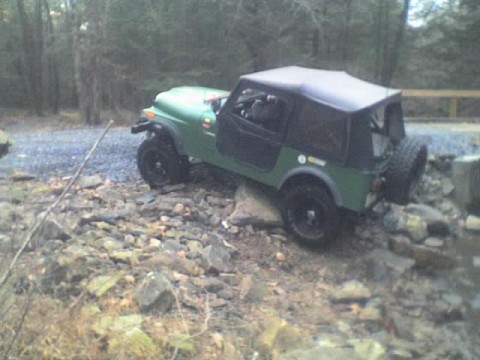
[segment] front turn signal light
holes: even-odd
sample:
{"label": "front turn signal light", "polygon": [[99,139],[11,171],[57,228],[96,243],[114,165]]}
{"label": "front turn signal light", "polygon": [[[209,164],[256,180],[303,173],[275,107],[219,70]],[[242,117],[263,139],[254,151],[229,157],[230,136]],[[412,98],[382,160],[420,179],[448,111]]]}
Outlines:
{"label": "front turn signal light", "polygon": [[151,111],[144,111],[144,115],[148,118],[152,119],[155,118],[155,113]]}

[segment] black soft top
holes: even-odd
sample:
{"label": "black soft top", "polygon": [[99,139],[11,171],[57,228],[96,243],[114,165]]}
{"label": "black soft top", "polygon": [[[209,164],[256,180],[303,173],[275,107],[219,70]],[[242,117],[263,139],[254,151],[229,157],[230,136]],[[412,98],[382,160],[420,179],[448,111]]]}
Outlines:
{"label": "black soft top", "polygon": [[401,91],[396,89],[387,88],[367,82],[352,76],[342,71],[334,71],[322,70],[293,66],[288,66],[244,75],[240,78],[275,88],[301,95],[315,101],[345,112],[352,113],[382,103],[399,101],[401,96]]}

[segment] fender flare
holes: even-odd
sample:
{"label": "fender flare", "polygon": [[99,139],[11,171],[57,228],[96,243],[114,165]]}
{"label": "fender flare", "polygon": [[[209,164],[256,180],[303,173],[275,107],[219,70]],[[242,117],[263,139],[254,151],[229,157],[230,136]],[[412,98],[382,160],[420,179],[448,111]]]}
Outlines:
{"label": "fender flare", "polygon": [[306,166],[303,166],[289,171],[282,179],[277,187],[278,191],[284,186],[287,181],[296,176],[301,175],[305,175],[312,176],[316,178],[325,184],[332,195],[333,199],[335,203],[338,207],[343,207],[343,200],[340,192],[334,180],[326,173],[320,169]]}
{"label": "fender flare", "polygon": [[166,119],[160,118],[156,118],[153,120],[145,117],[141,117],[137,122],[136,126],[132,127],[132,133],[136,133],[144,131],[149,131],[155,134],[160,137],[167,135],[172,139],[176,148],[177,152],[181,155],[185,155],[183,140],[180,130],[170,121]]}

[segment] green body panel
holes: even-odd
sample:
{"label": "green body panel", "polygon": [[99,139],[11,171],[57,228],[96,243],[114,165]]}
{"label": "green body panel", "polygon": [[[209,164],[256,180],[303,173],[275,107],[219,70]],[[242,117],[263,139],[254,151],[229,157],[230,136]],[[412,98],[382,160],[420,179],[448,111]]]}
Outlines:
{"label": "green body panel", "polygon": [[[300,167],[318,169],[329,177],[337,187],[344,207],[354,211],[361,212],[367,209],[367,202],[373,201],[373,194],[369,195],[374,175],[370,172],[363,172],[355,169],[338,166],[334,164],[310,157],[305,153],[285,146],[281,148],[276,164],[271,170],[265,171],[222,155],[217,150],[216,138],[217,130],[216,115],[212,109],[211,105],[204,101],[209,98],[228,95],[227,91],[197,87],[182,87],[173,89],[158,95],[155,101],[155,106],[144,110],[154,112],[158,119],[169,120],[180,132],[184,151],[188,155],[273,187],[279,188],[289,172]],[[307,160],[302,162],[298,161],[302,157]]]}

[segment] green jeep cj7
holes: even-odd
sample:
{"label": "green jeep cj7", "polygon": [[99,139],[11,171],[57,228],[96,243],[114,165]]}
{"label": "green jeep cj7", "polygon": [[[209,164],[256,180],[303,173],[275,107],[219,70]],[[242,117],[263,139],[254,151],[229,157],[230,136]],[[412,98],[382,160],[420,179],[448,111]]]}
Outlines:
{"label": "green jeep cj7", "polygon": [[136,125],[132,127],[132,133],[147,131],[147,137],[138,150],[138,165],[142,178],[153,188],[183,180],[188,176],[189,158],[196,158],[275,188],[280,192],[285,224],[298,240],[308,245],[325,245],[332,241],[338,233],[342,209],[362,213],[382,198],[400,204],[407,203],[424,171],[427,159],[427,147],[415,139],[406,138],[401,103],[401,92],[362,81],[343,72],[321,70],[298,67],[283,67],[242,76],[232,92],[202,87],[178,87],[158,94],[152,107],[145,109]]}

